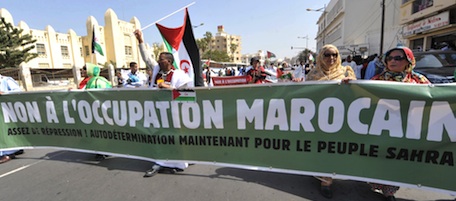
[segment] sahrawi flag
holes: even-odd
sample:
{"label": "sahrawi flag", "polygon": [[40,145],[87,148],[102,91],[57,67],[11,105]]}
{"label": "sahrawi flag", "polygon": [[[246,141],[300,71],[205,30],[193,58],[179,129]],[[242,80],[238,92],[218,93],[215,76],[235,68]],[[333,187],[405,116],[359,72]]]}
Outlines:
{"label": "sahrawi flag", "polygon": [[92,53],[98,52],[100,55],[104,56],[103,50],[100,43],[99,38],[96,33],[95,28],[95,24],[93,27],[92,44]]}
{"label": "sahrawi flag", "polygon": [[202,76],[202,72],[200,64],[200,57],[199,50],[197,46],[193,32],[191,23],[187,8],[186,7],[184,24],[180,27],[174,28],[170,28],[157,24],[157,27],[161,34],[164,41],[166,47],[169,52],[173,54],[175,61],[174,66],[176,69],[180,69],[184,71],[195,82],[188,85],[189,87],[200,86],[204,86],[204,84]]}
{"label": "sahrawi flag", "polygon": [[309,54],[308,59],[311,63],[312,62],[314,61],[314,58],[312,54]]}
{"label": "sahrawi flag", "polygon": [[274,53],[267,51],[267,58],[271,58],[274,57],[275,59],[276,55]]}
{"label": "sahrawi flag", "polygon": [[193,90],[186,89],[182,90],[178,90],[174,89],[172,92],[172,99],[173,101],[184,102],[196,102],[196,92]]}

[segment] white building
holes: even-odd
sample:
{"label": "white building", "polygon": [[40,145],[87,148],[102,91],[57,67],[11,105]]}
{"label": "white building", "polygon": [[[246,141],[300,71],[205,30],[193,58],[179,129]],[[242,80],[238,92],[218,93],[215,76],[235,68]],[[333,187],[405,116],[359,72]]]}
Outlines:
{"label": "white building", "polygon": [[[23,33],[30,34],[32,38],[38,40],[33,44],[36,48],[31,51],[37,53],[38,57],[24,64],[33,74],[37,72],[46,73],[59,73],[67,75],[75,75],[74,83],[78,83],[80,78],[79,69],[87,62],[98,64],[103,66],[107,63],[111,63],[114,67],[108,72],[110,80],[113,80],[114,74],[114,68],[128,68],[131,61],[137,62],[142,69],[146,67],[140,55],[137,41],[133,33],[135,29],[141,29],[140,21],[134,16],[129,22],[120,20],[112,9],[108,9],[104,16],[105,25],[101,26],[93,16],[89,16],[86,22],[87,31],[87,35],[83,36],[79,36],[71,29],[66,33],[57,33],[51,25],[46,26],[45,30],[32,29],[23,21],[19,22],[16,27],[23,29]],[[91,47],[93,31],[95,31],[98,37],[104,52],[104,56],[97,54],[92,54]],[[0,16],[13,25],[15,25],[12,15],[5,8],[0,8]],[[31,85],[31,83],[27,83],[24,85]]]}
{"label": "white building", "polygon": [[[380,54],[380,45],[382,29],[382,0],[331,0],[328,5],[321,10],[322,13],[317,23],[318,27],[317,39],[317,53],[324,44],[332,44],[337,46],[343,58],[350,54],[361,55],[365,57],[374,54]],[[385,0],[383,39],[383,53],[389,49],[395,47],[399,43],[404,43],[401,32],[402,28],[400,24],[400,10],[402,2],[399,0]]]}

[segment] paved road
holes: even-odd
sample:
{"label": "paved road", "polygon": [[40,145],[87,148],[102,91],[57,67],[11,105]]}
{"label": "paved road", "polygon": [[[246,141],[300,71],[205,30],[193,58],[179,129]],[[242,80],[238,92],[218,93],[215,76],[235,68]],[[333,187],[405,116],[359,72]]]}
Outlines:
{"label": "paved road", "polygon": [[[312,177],[308,176],[273,173],[197,164],[190,167],[181,173],[172,175],[168,174],[159,174],[151,178],[142,178],[144,171],[151,167],[151,163],[146,161],[115,157],[111,157],[101,162],[93,160],[95,155],[91,154],[51,149],[28,150],[16,159],[0,165],[0,201],[104,201],[149,200],[160,201],[164,200],[175,201],[179,200],[192,201],[217,201],[222,200],[231,201],[291,201],[314,200],[329,200],[321,197],[317,189],[319,183]],[[335,197],[331,200],[362,201],[366,200],[379,201],[383,200],[382,196],[371,191],[368,185],[362,182],[336,180],[335,185]],[[455,200],[455,196],[418,189],[401,188],[397,195],[399,201],[418,200]]]}

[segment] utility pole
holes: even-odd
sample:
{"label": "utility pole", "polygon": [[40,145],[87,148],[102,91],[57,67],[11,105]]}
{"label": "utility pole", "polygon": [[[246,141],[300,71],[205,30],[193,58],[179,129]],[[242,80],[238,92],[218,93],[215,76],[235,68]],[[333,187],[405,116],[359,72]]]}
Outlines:
{"label": "utility pole", "polygon": [[[324,4],[324,7],[318,9],[314,9],[308,8],[305,10],[310,11],[322,12],[323,22],[323,27],[321,30],[319,27],[319,35],[317,35],[318,37],[321,33],[322,37],[322,46],[326,45],[325,44],[326,32],[326,19],[327,15],[326,8],[326,4]],[[317,43],[317,49],[318,47],[318,41]],[[317,51],[319,51],[318,49]]]}
{"label": "utility pole", "polygon": [[381,7],[382,11],[381,26],[380,44],[380,50],[379,55],[382,55],[383,53],[383,47],[384,33],[384,29],[385,13],[385,0],[382,0]]}
{"label": "utility pole", "polygon": [[297,37],[301,39],[306,39],[306,50],[308,47],[308,38],[309,40],[308,35],[304,36],[306,37]]}

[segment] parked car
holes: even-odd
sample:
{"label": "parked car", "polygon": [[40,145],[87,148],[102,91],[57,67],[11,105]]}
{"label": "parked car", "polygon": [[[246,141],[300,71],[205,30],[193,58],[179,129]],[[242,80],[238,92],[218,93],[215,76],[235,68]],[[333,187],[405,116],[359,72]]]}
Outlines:
{"label": "parked car", "polygon": [[416,61],[416,66],[413,70],[425,76],[433,83],[448,83],[455,82],[454,74],[456,67],[456,51],[428,51],[424,52],[414,52],[415,57]]}

